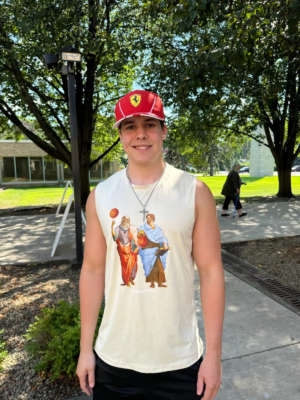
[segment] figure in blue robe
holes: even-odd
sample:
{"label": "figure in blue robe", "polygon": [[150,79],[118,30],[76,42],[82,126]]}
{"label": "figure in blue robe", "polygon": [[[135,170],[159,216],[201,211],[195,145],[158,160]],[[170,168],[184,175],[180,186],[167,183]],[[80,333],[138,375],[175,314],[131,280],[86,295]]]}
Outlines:
{"label": "figure in blue robe", "polygon": [[167,238],[164,235],[162,231],[157,224],[154,224],[155,218],[154,214],[148,214],[146,217],[147,223],[144,223],[138,230],[137,238],[141,238],[139,243],[144,241],[142,237],[145,235],[147,244],[143,246],[140,245],[140,249],[139,254],[141,258],[146,278],[146,282],[149,282],[151,288],[155,288],[155,281],[158,285],[158,287],[168,287],[164,284],[166,281],[165,274],[167,254],[169,247]]}

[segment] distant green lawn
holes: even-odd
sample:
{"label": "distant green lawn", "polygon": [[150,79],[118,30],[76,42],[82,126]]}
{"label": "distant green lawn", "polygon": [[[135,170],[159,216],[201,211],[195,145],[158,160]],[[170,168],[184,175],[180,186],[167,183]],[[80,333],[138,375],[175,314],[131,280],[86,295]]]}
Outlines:
{"label": "distant green lawn", "polygon": [[[62,195],[63,195],[64,187],[52,186],[54,187],[34,187],[12,188],[0,192],[0,209],[28,206],[36,206],[57,205],[60,203]],[[278,176],[271,177],[259,178],[249,177],[249,175],[241,175],[242,181],[247,183],[246,187],[243,185],[241,189],[241,198],[257,196],[267,196],[276,195],[278,188]],[[226,176],[218,176],[214,177],[197,177],[207,184],[216,200],[224,197],[220,194],[224,183],[226,179]],[[292,190],[294,195],[300,195],[300,176],[292,176]],[[68,189],[64,202],[66,204],[71,193],[71,189]],[[91,187],[92,188],[97,184],[92,184]]]}
{"label": "distant green lawn", "polygon": [[[56,186],[50,187],[42,187],[38,186],[35,187],[10,188],[4,191],[0,191],[0,209],[19,207],[30,206],[38,206],[59,205],[65,188]],[[63,204],[66,204],[72,192],[69,187],[65,196]],[[91,190],[95,185],[97,184],[91,184]]]}
{"label": "distant green lawn", "polygon": [[[250,176],[245,174],[241,175],[242,182],[244,182],[248,185],[242,185],[241,190],[241,198],[259,196],[263,197],[266,196],[273,196],[277,194],[278,190],[278,176],[259,178],[261,177],[248,177]],[[206,177],[202,176],[197,178],[206,183],[214,195],[215,199],[224,198],[220,193],[225,182],[227,176]],[[292,176],[292,191],[294,195],[300,195],[300,176]]]}

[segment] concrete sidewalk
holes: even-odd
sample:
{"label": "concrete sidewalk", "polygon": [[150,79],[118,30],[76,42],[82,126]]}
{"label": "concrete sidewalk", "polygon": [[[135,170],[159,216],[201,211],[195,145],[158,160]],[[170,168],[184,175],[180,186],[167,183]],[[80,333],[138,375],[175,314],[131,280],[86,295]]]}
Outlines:
{"label": "concrete sidewalk", "polygon": [[240,218],[237,213],[233,219],[233,211],[234,209],[232,203],[229,209],[229,217],[220,217],[222,206],[217,206],[221,235],[222,243],[252,240],[285,236],[289,236],[300,235],[300,201],[291,201],[289,202],[281,202],[261,203],[257,202],[250,204],[243,204],[243,211],[248,212],[247,216]]}
{"label": "concrete sidewalk", "polygon": [[[70,259],[75,257],[75,247],[74,214],[69,215],[56,251],[54,257],[51,259],[51,252],[54,241],[62,216],[56,218],[54,214],[49,215],[4,217],[0,217],[0,231],[1,235],[0,246],[0,265],[16,264],[21,263],[30,263],[42,261],[61,260]],[[249,213],[246,217],[240,218],[236,214],[235,218],[232,218],[233,207],[228,211],[232,212],[230,217],[220,217],[221,211],[221,206],[217,207],[220,226],[222,243],[260,239],[274,237],[300,235],[300,202],[274,202],[270,203],[260,203],[246,204],[243,209]]]}
{"label": "concrete sidewalk", "polygon": [[[76,252],[75,247],[75,229],[74,214],[69,214],[53,258],[51,258],[51,253],[57,231],[58,231],[62,217],[60,214],[57,218],[54,214],[36,215],[25,216],[3,217],[0,218],[0,265],[30,263],[71,259],[75,257]],[[83,233],[85,233],[85,226],[83,223]]]}

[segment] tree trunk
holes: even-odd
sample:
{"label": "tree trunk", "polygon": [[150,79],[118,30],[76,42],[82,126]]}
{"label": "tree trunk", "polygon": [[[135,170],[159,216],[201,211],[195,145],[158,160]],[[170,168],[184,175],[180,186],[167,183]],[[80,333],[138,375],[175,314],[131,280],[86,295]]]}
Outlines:
{"label": "tree trunk", "polygon": [[277,194],[278,197],[288,197],[286,198],[294,197],[292,193],[291,184],[291,166],[287,166],[283,167],[277,167],[278,172],[279,190]]}
{"label": "tree trunk", "polygon": [[88,197],[90,193],[89,171],[89,165],[84,165],[86,164],[82,163],[80,165],[80,170],[81,190],[81,197],[82,207],[85,207],[87,200]]}

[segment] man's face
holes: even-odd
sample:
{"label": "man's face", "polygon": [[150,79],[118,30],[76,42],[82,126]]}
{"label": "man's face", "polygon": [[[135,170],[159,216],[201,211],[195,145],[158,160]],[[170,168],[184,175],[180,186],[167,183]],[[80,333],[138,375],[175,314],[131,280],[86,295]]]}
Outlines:
{"label": "man's face", "polygon": [[148,224],[151,224],[149,223],[153,222],[153,220],[149,214],[146,218]]}
{"label": "man's face", "polygon": [[136,163],[145,164],[152,162],[161,157],[163,142],[166,138],[167,131],[167,127],[162,128],[159,120],[145,116],[136,116],[125,119],[122,123],[121,130],[119,130],[119,136],[125,152],[127,153],[129,159]]}
{"label": "man's face", "polygon": [[129,228],[130,224],[130,218],[124,217],[122,219],[121,226],[125,228]]}

